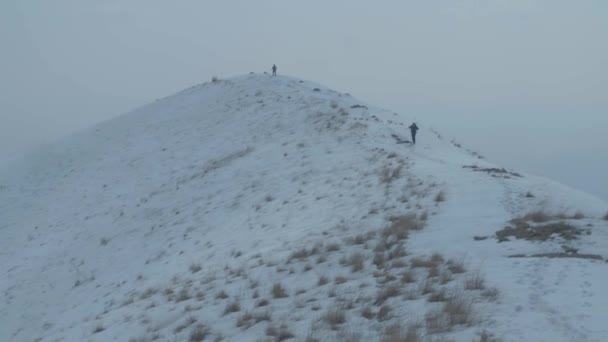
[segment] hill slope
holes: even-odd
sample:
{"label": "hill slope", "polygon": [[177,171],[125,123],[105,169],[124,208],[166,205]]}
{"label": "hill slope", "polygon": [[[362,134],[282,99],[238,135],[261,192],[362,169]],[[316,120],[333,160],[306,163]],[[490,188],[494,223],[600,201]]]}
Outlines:
{"label": "hill slope", "polygon": [[[2,302],[0,309],[0,341],[42,341],[255,340],[265,339],[372,340],[403,335],[471,341],[485,331],[505,341],[598,341],[608,333],[600,314],[608,304],[608,296],[604,293],[608,221],[600,220],[608,205],[591,196],[546,180],[499,168],[420,124],[419,145],[397,144],[393,135],[406,139],[410,117],[365,105],[351,96],[294,78],[248,75],[196,86],[63,140],[0,172],[0,255]],[[524,215],[537,209],[549,214],[544,215]]]}

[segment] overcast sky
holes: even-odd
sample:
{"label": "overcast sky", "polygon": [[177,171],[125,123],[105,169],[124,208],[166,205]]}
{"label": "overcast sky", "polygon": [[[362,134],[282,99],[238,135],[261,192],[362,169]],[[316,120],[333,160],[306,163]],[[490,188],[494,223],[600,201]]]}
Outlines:
{"label": "overcast sky", "polygon": [[505,166],[549,177],[608,199],[608,0],[525,0],[323,1],[317,0],[299,1],[103,0],[0,0],[0,162],[75,131],[216,76],[225,77],[268,69],[275,62],[283,73],[319,82],[379,106],[415,116],[422,127],[431,125],[468,147]]}

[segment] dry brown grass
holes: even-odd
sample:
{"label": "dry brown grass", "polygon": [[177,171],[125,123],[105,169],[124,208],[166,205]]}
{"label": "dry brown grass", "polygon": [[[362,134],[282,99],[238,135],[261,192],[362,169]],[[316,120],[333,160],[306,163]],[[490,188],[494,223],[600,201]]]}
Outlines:
{"label": "dry brown grass", "polygon": [[372,263],[379,269],[383,269],[385,265],[385,256],[383,252],[376,252],[373,259]]}
{"label": "dry brown grass", "polygon": [[327,323],[334,331],[337,327],[337,326],[342,324],[346,322],[346,318],[345,314],[343,310],[335,309],[330,309],[324,314],[322,318],[325,323]]}
{"label": "dry brown grass", "polygon": [[350,266],[353,273],[354,272],[358,272],[363,270],[364,268],[364,263],[365,259],[363,255],[362,254],[357,252],[350,255],[348,258],[341,260],[341,264],[345,266]]}
{"label": "dry brown grass", "polygon": [[320,276],[318,282],[318,286],[322,286],[328,283],[329,281],[329,279],[325,276]]}
{"label": "dry brown grass", "polygon": [[398,240],[403,240],[408,238],[410,231],[416,231],[421,230],[425,225],[417,218],[415,214],[408,214],[404,215],[390,218],[391,223],[388,227],[384,229],[383,233],[383,237],[387,238],[390,236],[394,236]]}
{"label": "dry brown grass", "polygon": [[389,305],[385,304],[383,305],[382,305],[378,311],[377,316],[377,320],[380,321],[385,321],[391,318],[393,309]]}
{"label": "dry brown grass", "polygon": [[372,309],[368,306],[365,306],[361,311],[361,316],[369,320],[373,319],[375,316],[375,314]]}
{"label": "dry brown grass", "polygon": [[240,305],[239,303],[235,301],[236,302],[229,303],[224,310],[223,314],[225,315],[229,315],[228,314],[240,311]]}
{"label": "dry brown grass", "polygon": [[209,333],[209,328],[202,324],[197,324],[193,329],[190,334],[190,336],[189,340],[192,342],[198,342],[202,341],[206,338]]}
{"label": "dry brown grass", "polygon": [[415,272],[411,271],[412,270],[408,270],[404,272],[401,277],[401,282],[405,284],[408,284],[413,283],[416,281]]}
{"label": "dry brown grass", "polygon": [[434,201],[438,203],[443,202],[447,199],[446,198],[444,191],[440,191],[434,198]]}
{"label": "dry brown grass", "polygon": [[440,310],[433,310],[427,313],[425,317],[425,320],[427,331],[431,333],[439,333],[449,331],[459,325],[470,326],[473,322],[474,318],[472,301],[461,293],[455,293],[449,297]]}
{"label": "dry brown grass", "polygon": [[282,341],[296,337],[293,333],[289,331],[289,329],[286,324],[281,324],[281,326],[277,328],[277,327],[273,325],[269,325],[266,329],[266,335],[272,337],[277,341]]}
{"label": "dry brown grass", "polygon": [[193,273],[195,273],[201,270],[202,268],[202,266],[200,264],[194,263],[190,265],[189,270]]}
{"label": "dry brown grass", "polygon": [[399,287],[396,285],[388,285],[377,292],[375,303],[376,305],[380,305],[384,303],[388,298],[399,296],[401,292]]}
{"label": "dry brown grass", "polygon": [[94,334],[104,331],[105,329],[101,323],[97,324],[93,330],[93,332]]}
{"label": "dry brown grass", "polygon": [[327,253],[339,251],[340,249],[340,245],[336,243],[332,243],[327,245],[326,245],[325,249]]}
{"label": "dry brown grass", "polygon": [[563,221],[547,223],[540,225],[530,225],[525,220],[516,219],[511,221],[512,225],[504,228],[496,232],[496,236],[499,242],[509,241],[509,237],[513,237],[517,239],[523,239],[531,241],[545,241],[554,237],[557,236],[565,240],[572,240],[576,239],[586,231],[583,230]]}
{"label": "dry brown grass", "polygon": [[402,167],[404,167],[400,164],[392,168],[390,165],[385,165],[381,171],[380,174],[380,182],[388,186],[389,185],[395,180],[400,178],[401,177]]}
{"label": "dry brown grass", "polygon": [[474,272],[474,273],[467,275],[465,279],[464,288],[467,290],[481,290],[485,289],[485,281],[480,272]]}
{"label": "dry brown grass", "polygon": [[437,267],[437,263],[430,258],[413,257],[410,262],[412,268],[430,268]]}
{"label": "dry brown grass", "polygon": [[271,292],[274,298],[284,298],[288,297],[287,291],[285,289],[280,283],[275,283],[272,288]]}
{"label": "dry brown grass", "polygon": [[493,302],[497,300],[500,295],[500,291],[496,288],[488,288],[484,290],[481,293],[482,298],[483,298],[491,302]]}
{"label": "dry brown grass", "polygon": [[444,287],[440,289],[433,289],[427,298],[428,303],[429,302],[444,302],[448,300],[448,296],[447,291]]}
{"label": "dry brown grass", "polygon": [[462,261],[449,260],[447,263],[447,267],[450,272],[454,274],[459,274],[464,273],[466,272],[466,268],[464,266],[464,262]]}
{"label": "dry brown grass", "polygon": [[225,299],[229,297],[227,293],[223,290],[221,291],[217,294],[216,294],[215,298],[218,299]]}
{"label": "dry brown grass", "polygon": [[349,279],[343,276],[336,276],[334,279],[334,283],[339,285],[340,284],[346,283],[348,280]]}
{"label": "dry brown grass", "polygon": [[387,327],[380,339],[381,342],[417,342],[422,341],[423,337],[419,332],[419,327],[415,325],[409,325],[405,328],[398,324]]}
{"label": "dry brown grass", "polygon": [[271,303],[266,299],[260,299],[256,304],[256,306],[261,307],[269,305]]}

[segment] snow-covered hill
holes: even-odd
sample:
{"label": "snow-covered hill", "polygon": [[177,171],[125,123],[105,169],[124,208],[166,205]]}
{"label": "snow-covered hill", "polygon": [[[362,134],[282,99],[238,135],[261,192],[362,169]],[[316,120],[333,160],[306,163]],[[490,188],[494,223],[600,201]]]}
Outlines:
{"label": "snow-covered hill", "polygon": [[544,179],[503,169],[450,141],[420,122],[419,144],[397,144],[393,135],[406,140],[411,117],[377,108],[317,84],[287,77],[253,74],[198,85],[53,144],[17,164],[0,171],[0,341],[236,341],[277,340],[414,341],[418,340],[601,341],[606,337],[608,222],[604,218],[608,204],[591,196]]}

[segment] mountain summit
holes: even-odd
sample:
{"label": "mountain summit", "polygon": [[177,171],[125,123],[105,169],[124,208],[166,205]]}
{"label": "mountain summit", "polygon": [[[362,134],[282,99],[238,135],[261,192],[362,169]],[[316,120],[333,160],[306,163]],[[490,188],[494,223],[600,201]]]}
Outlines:
{"label": "mountain summit", "polygon": [[417,145],[407,143],[412,116],[380,109],[320,85],[289,77],[252,74],[198,85],[59,141],[0,171],[0,291],[0,341],[254,341],[261,340],[418,341],[422,340],[601,341],[608,333],[603,313],[608,304],[605,292],[608,220],[603,219],[608,204],[590,195],[538,177],[509,170],[486,161],[480,155],[446,139],[420,121]]}

